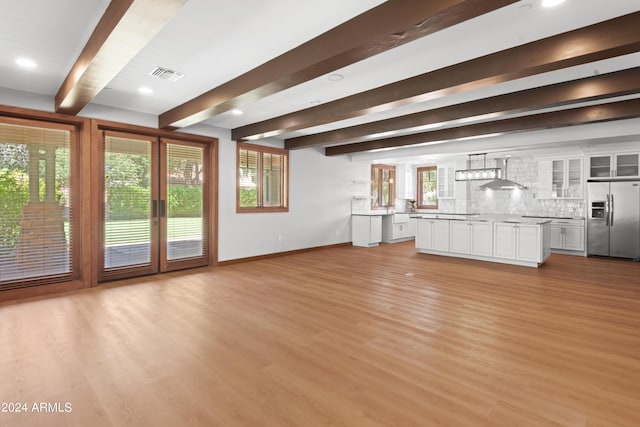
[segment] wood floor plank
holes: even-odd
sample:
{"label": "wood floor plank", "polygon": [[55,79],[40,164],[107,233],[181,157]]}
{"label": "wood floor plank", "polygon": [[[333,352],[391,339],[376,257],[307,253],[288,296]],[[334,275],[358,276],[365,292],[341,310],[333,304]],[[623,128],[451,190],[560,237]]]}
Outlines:
{"label": "wood floor plank", "polygon": [[372,248],[338,247],[239,264],[132,279],[58,296],[0,304],[0,402],[71,402],[72,413],[0,413],[0,426],[146,426],[395,426],[591,426],[628,427],[640,425],[640,263],[617,259],[575,257],[555,254],[539,269],[419,254],[409,242]]}

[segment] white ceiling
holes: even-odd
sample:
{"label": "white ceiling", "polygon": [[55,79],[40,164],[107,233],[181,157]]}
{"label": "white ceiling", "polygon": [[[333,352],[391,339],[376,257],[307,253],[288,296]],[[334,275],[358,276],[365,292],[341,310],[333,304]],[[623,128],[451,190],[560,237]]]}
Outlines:
{"label": "white ceiling", "polygon": [[[188,0],[179,13],[160,32],[109,84],[92,102],[96,104],[157,115],[225,82],[380,4],[381,0],[330,0],[302,2],[295,0],[236,0],[232,1]],[[323,76],[243,106],[244,115],[236,116],[228,112],[209,119],[204,123],[230,129],[310,107],[313,103],[330,101],[466,60],[640,10],[639,0],[569,0],[556,8],[542,8],[539,0],[522,1],[399,47],[336,71],[345,77],[335,83]],[[108,0],[0,0],[3,12],[0,16],[0,87],[50,96],[54,96],[107,6]],[[309,134],[428,109],[621,69],[640,66],[640,53],[504,83],[493,86],[286,134],[282,138]],[[183,78],[173,83],[148,75],[158,65],[186,74]],[[36,69],[27,72],[15,65],[17,57],[28,57],[39,63]],[[153,88],[154,95],[141,95],[137,89],[142,86]]]}

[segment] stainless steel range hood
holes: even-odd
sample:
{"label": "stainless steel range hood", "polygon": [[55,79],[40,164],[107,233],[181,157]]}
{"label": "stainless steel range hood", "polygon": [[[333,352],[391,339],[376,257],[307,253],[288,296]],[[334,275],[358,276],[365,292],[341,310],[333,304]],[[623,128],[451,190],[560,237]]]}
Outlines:
{"label": "stainless steel range hood", "polygon": [[515,182],[508,179],[508,158],[503,159],[496,159],[496,167],[501,168],[504,166],[504,170],[503,174],[504,178],[495,179],[478,187],[483,190],[510,190],[521,189],[519,190],[527,189],[527,187]]}

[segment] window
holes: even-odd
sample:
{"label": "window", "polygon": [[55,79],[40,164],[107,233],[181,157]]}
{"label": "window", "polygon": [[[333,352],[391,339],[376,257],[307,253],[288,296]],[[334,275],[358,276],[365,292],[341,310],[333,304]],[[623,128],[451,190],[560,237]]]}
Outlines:
{"label": "window", "polygon": [[375,164],[372,167],[372,182],[371,187],[372,205],[372,209],[380,209],[389,207],[395,205],[395,166]]}
{"label": "window", "polygon": [[237,212],[288,212],[288,151],[280,149],[243,143],[237,143],[237,162],[238,166],[237,187]]}
{"label": "window", "polygon": [[22,121],[16,123],[0,122],[0,290],[68,281],[74,279],[77,262],[77,252],[72,248],[76,238],[73,206],[74,184],[72,153],[75,136],[73,127],[65,125],[41,124]]}
{"label": "window", "polygon": [[417,168],[417,204],[420,209],[438,209],[437,190],[437,169],[436,165],[431,167],[423,167]]}

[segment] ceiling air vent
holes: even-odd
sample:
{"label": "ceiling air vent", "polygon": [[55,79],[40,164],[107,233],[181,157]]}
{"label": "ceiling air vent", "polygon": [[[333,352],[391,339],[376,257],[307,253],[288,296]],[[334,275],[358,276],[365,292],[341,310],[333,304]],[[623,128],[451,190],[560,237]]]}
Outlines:
{"label": "ceiling air vent", "polygon": [[173,71],[163,67],[157,67],[148,74],[157,77],[161,79],[175,82],[184,76],[184,74]]}

